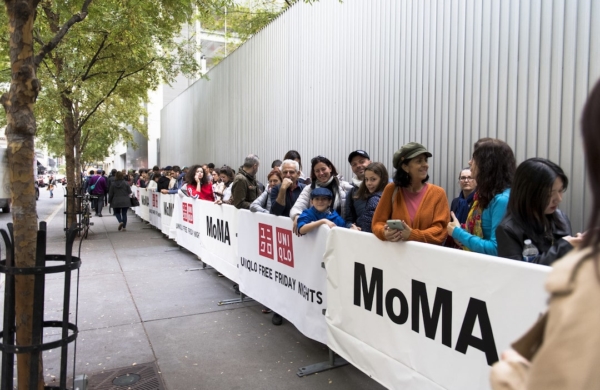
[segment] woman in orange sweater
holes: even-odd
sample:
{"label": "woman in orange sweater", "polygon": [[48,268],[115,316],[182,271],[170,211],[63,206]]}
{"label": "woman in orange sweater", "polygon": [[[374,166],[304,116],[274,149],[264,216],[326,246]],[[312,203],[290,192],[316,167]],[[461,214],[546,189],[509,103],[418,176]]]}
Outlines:
{"label": "woman in orange sweater", "polygon": [[[428,158],[433,156],[423,145],[413,142],[405,145],[394,154],[393,164],[396,171],[393,183],[388,184],[385,188],[372,220],[372,231],[380,239],[386,241],[416,241],[440,245],[444,243],[447,235],[446,227],[450,219],[449,207],[445,191],[441,187],[428,183]],[[402,224],[402,229],[395,229],[388,227],[387,220],[400,220]]]}

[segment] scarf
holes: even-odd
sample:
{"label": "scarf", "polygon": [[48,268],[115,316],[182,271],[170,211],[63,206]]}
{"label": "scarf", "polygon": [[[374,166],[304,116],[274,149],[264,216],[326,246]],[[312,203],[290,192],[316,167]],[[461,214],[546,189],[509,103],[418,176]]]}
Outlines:
{"label": "scarf", "polygon": [[459,196],[457,199],[456,209],[454,211],[456,216],[458,220],[462,223],[467,219],[470,209],[470,205],[474,202],[473,201],[476,191],[471,192],[467,198],[465,198],[463,193],[461,190]]}
{"label": "scarf", "polygon": [[[476,193],[473,198],[473,203],[468,215],[467,219],[465,224],[461,225],[463,228],[471,234],[478,237],[483,238],[483,233],[481,223],[482,211],[479,206],[478,198],[478,194]],[[471,251],[466,246],[462,246],[464,250]]]}
{"label": "scarf", "polygon": [[361,187],[360,186],[362,183],[362,181],[358,179],[356,175],[353,175],[352,179],[351,179],[353,184],[357,187]]}

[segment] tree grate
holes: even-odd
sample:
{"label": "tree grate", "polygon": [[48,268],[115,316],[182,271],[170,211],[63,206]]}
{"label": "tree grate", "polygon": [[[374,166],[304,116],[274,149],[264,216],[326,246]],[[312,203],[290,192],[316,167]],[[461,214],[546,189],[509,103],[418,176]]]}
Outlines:
{"label": "tree grate", "polygon": [[141,364],[135,365],[102,372],[97,374],[91,375],[89,378],[88,390],[165,390],[155,362]]}

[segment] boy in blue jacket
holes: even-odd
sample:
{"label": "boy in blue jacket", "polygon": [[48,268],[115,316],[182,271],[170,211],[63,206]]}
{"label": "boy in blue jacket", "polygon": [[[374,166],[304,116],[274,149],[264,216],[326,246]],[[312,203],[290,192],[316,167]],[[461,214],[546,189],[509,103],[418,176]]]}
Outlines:
{"label": "boy in blue jacket", "polygon": [[323,224],[324,224],[332,228],[336,226],[345,227],[345,221],[335,210],[329,211],[332,201],[333,196],[331,191],[329,189],[317,187],[311,191],[311,201],[312,207],[303,211],[298,219],[298,230],[300,234],[305,234]]}

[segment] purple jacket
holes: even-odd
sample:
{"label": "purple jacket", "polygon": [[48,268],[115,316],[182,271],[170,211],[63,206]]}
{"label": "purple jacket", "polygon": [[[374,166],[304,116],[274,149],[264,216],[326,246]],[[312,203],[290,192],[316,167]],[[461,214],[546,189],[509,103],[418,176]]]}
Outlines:
{"label": "purple jacket", "polygon": [[90,177],[89,185],[90,187],[95,184],[95,185],[94,189],[89,192],[94,195],[103,195],[108,192],[108,186],[106,180],[103,176],[97,175],[96,175],[91,178]]}

